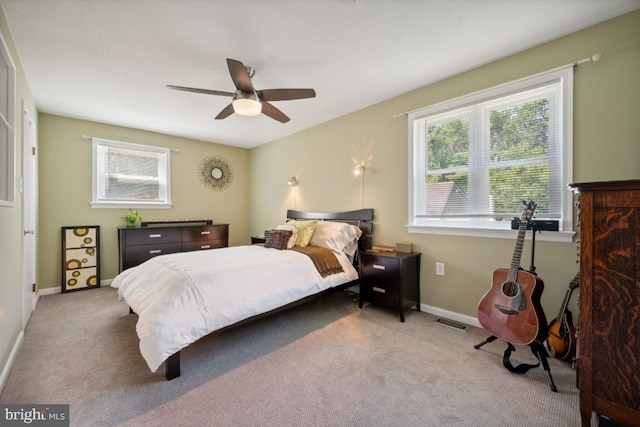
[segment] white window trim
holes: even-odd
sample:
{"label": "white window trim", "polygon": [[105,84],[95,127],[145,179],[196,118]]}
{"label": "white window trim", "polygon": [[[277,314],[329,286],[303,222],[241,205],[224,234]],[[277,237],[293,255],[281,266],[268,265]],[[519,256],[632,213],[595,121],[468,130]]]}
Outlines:
{"label": "white window trim", "polygon": [[[416,224],[414,217],[414,176],[416,162],[421,162],[424,157],[424,153],[414,153],[414,121],[440,111],[450,110],[507,94],[507,88],[512,92],[521,91],[534,86],[558,80],[562,82],[563,94],[562,113],[564,117],[562,153],[563,171],[562,182],[566,185],[572,182],[573,156],[573,66],[567,66],[544,72],[456,98],[413,111],[408,112],[408,218],[407,229],[409,233],[514,239],[519,230],[476,227],[466,225],[462,223],[452,224]],[[569,243],[573,241],[573,195],[568,189],[562,193],[562,220],[560,226],[560,231],[544,231],[537,234],[535,239],[542,241]]]}
{"label": "white window trim", "polygon": [[[124,208],[139,209],[167,209],[172,207],[171,196],[171,184],[170,149],[166,148],[105,139],[99,138],[92,138],[92,200],[90,204],[92,208],[116,208],[120,209]],[[111,146],[121,147],[131,149],[135,149],[166,154],[167,200],[158,202],[152,201],[147,202],[117,201],[97,201],[98,191],[97,167],[98,159],[97,148],[99,144],[107,144]]]}
{"label": "white window trim", "polygon": [[0,53],[8,67],[7,71],[8,75],[7,110],[7,117],[2,119],[7,127],[7,155],[6,164],[0,165],[0,169],[7,171],[7,180],[6,185],[7,199],[0,199],[0,206],[11,207],[15,207],[16,199],[16,151],[15,128],[16,79],[15,66],[3,37],[0,34]]}

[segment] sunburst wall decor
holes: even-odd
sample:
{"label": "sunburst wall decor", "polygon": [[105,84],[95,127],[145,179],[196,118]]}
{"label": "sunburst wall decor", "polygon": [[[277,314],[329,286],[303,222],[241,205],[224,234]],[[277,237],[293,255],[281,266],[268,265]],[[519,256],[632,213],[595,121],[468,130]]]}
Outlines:
{"label": "sunburst wall decor", "polygon": [[218,156],[213,155],[204,158],[200,164],[199,171],[199,177],[204,186],[215,191],[222,191],[228,188],[233,181],[233,169],[228,161]]}

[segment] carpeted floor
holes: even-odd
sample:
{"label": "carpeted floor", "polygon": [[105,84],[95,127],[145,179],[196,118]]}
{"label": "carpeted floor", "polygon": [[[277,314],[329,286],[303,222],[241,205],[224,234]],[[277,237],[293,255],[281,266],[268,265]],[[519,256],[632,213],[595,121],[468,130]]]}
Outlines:
{"label": "carpeted floor", "polygon": [[[505,343],[497,340],[476,351],[472,346],[485,339],[487,332],[470,326],[463,332],[435,323],[432,315],[410,311],[404,324],[393,311],[371,306],[358,309],[357,300],[342,291],[316,301],[249,324],[206,337],[182,351],[182,376],[168,383],[164,378],[164,366],[152,374],[140,355],[135,328],[137,318],[109,287],[42,297],[30,321],[19,353],[0,398],[0,403],[69,403],[71,426],[376,426],[579,426],[578,391],[575,386],[575,371],[567,364],[550,358],[551,371],[559,392],[552,393],[542,367],[521,375],[509,373],[501,364]],[[519,347],[512,358],[513,363],[536,362],[527,347]]]}

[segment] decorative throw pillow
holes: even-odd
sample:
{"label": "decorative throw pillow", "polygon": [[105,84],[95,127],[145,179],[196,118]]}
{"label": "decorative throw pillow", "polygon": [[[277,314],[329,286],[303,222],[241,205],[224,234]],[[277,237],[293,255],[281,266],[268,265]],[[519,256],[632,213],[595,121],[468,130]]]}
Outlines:
{"label": "decorative throw pillow", "polygon": [[287,245],[293,233],[289,230],[271,230],[268,234],[265,241],[264,247],[269,248],[274,248],[280,250],[287,249]]}
{"label": "decorative throw pillow", "polygon": [[295,225],[285,224],[281,224],[276,227],[276,230],[288,230],[292,232],[292,234],[289,240],[287,245],[287,249],[294,247],[297,239],[297,228]]}
{"label": "decorative throw pillow", "polygon": [[298,220],[289,220],[287,224],[296,226],[298,231],[296,242],[295,246],[302,247],[306,247],[311,239],[318,221],[319,220],[306,220],[302,221]]}

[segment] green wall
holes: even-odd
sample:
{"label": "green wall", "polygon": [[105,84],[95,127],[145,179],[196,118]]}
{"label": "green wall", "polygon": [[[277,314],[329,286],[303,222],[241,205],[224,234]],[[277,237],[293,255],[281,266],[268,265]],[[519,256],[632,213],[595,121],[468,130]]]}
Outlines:
{"label": "green wall", "polygon": [[[0,206],[0,391],[9,372],[3,369],[7,364],[11,354],[17,347],[21,339],[22,321],[22,194],[17,190],[14,207]],[[15,106],[14,135],[16,146],[16,182],[22,174],[22,130],[23,104],[37,127],[37,113],[31,92],[14,44],[3,10],[0,7],[0,32],[16,68],[16,87]]]}
{"label": "green wall", "polygon": [[[605,54],[602,60],[579,65],[574,74],[574,182],[640,178],[640,82],[640,13],[638,11],[394,98],[252,150],[251,157],[251,232],[258,233],[281,222],[286,209],[293,207],[293,190],[298,209],[316,211],[348,210],[367,206],[375,210],[374,243],[394,245],[396,241],[412,241],[416,251],[422,251],[421,300],[433,313],[452,312],[465,320],[476,318],[478,302],[490,286],[492,273],[497,267],[509,267],[514,248],[514,241],[502,239],[456,237],[408,233],[408,157],[407,118],[402,113],[568,64],[596,53]],[[536,243],[536,268],[545,285],[542,303],[549,320],[556,316],[569,282],[578,270],[575,244],[544,242],[539,238]],[[360,197],[360,183],[352,174],[353,165],[365,161],[367,170],[364,180],[364,201]],[[291,174],[300,178],[299,186],[292,190],[285,184]],[[445,263],[446,276],[435,275],[435,261]],[[529,267],[529,238],[522,259],[522,267]]]}
{"label": "green wall", "polygon": [[[39,203],[38,282],[39,288],[61,287],[61,226],[99,225],[101,229],[101,280],[113,279],[118,273],[117,227],[125,225],[121,218],[128,209],[91,208],[92,142],[83,135],[108,139],[178,149],[171,153],[171,186],[173,206],[169,209],[140,209],[143,220],[166,220],[211,219],[216,223],[230,223],[230,245],[248,244],[249,240],[248,190],[249,186],[249,150],[104,124],[40,113],[39,118]],[[199,180],[198,167],[203,158],[212,155],[217,155],[229,161],[234,171],[234,181],[228,189],[218,192],[207,189]]]}

